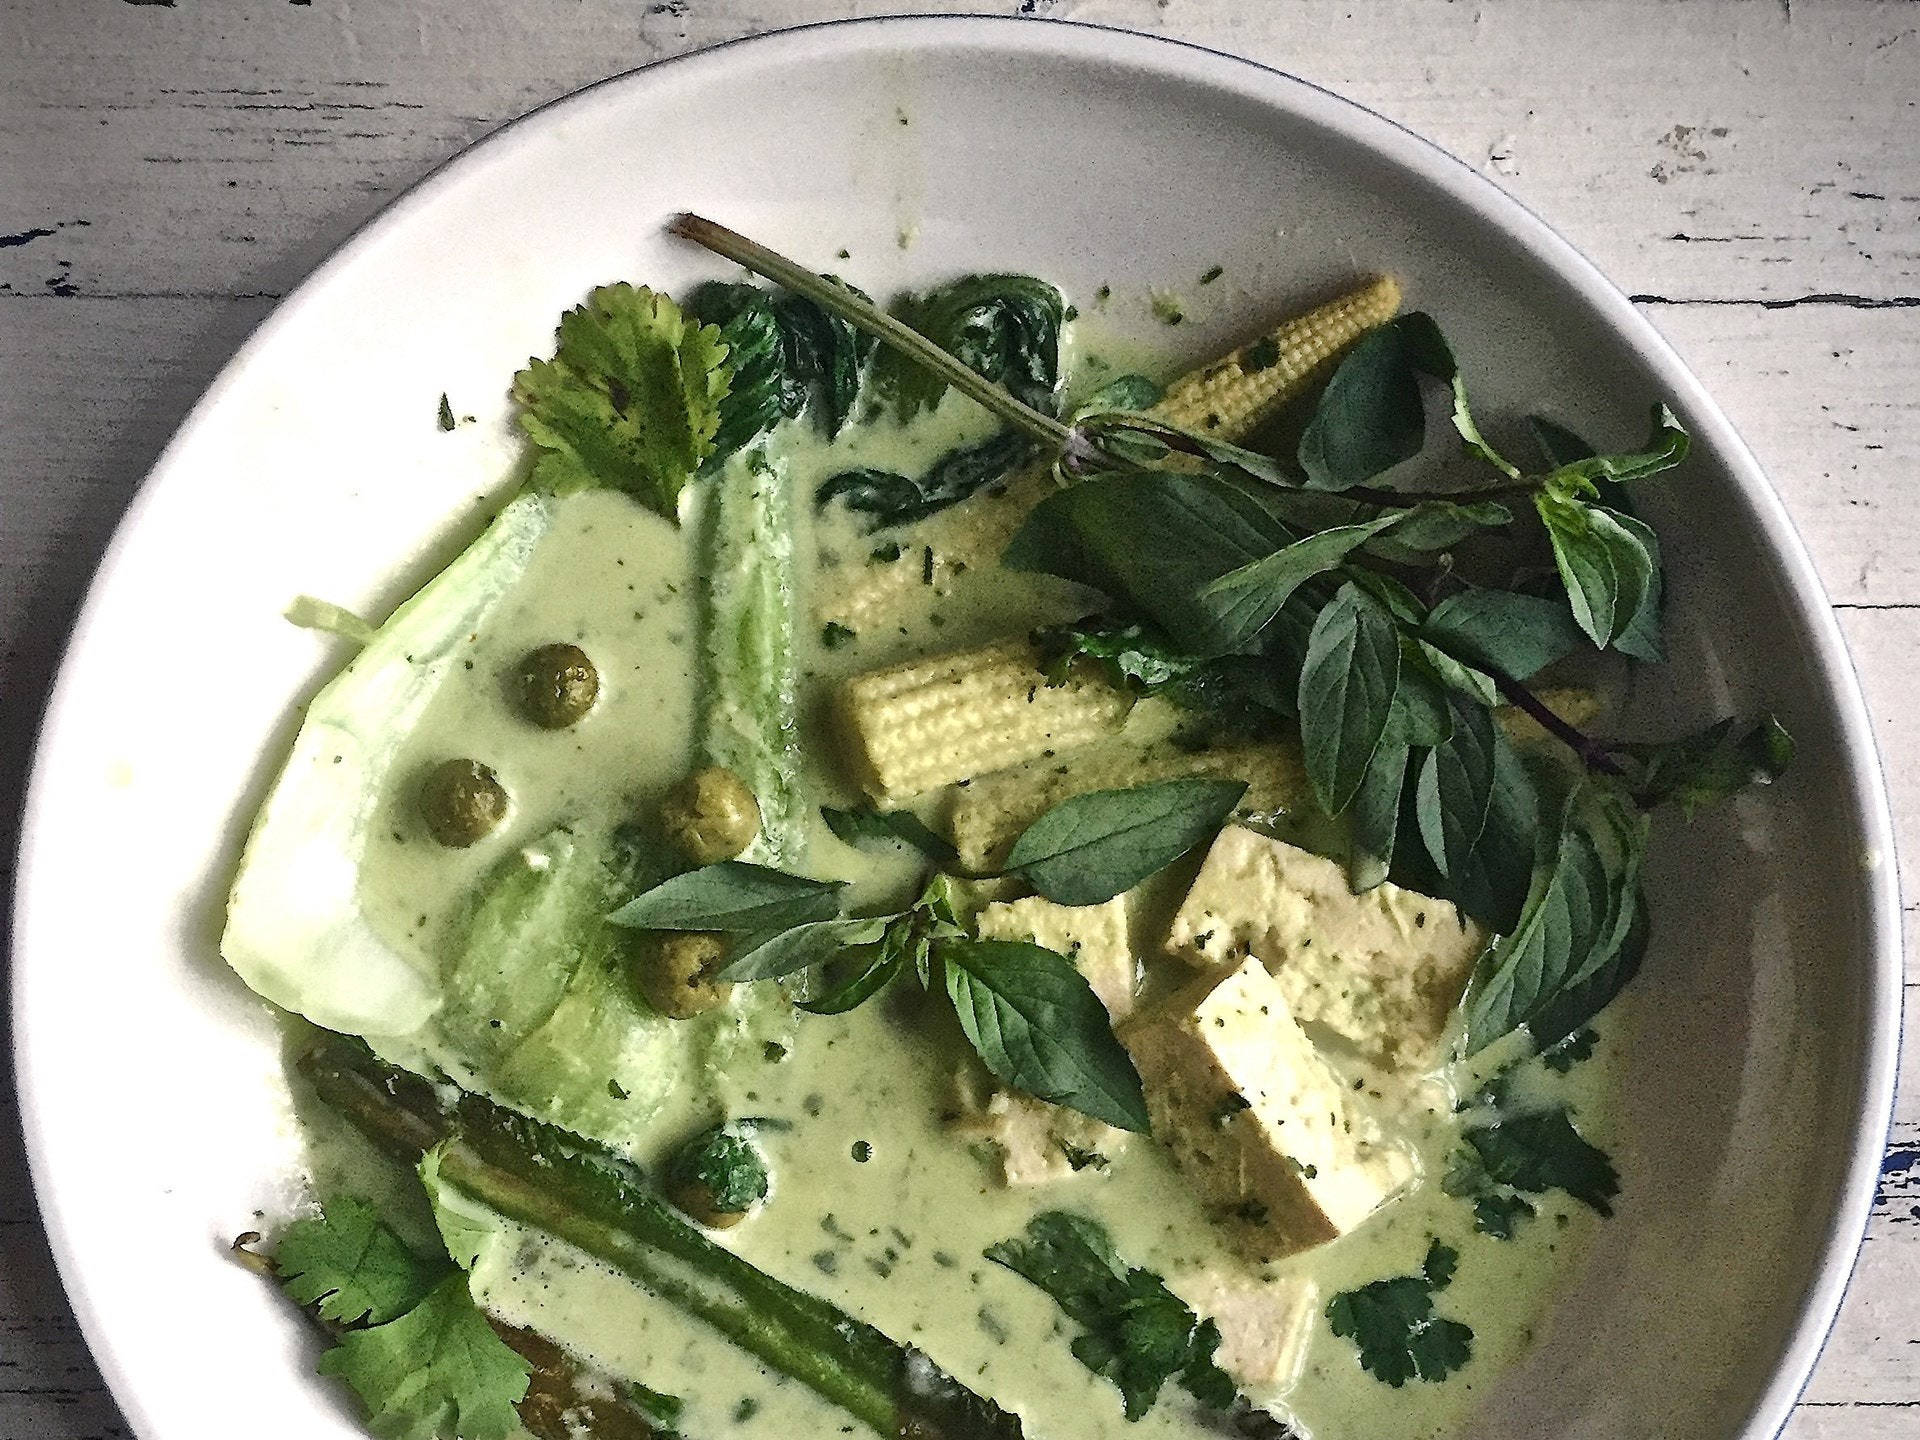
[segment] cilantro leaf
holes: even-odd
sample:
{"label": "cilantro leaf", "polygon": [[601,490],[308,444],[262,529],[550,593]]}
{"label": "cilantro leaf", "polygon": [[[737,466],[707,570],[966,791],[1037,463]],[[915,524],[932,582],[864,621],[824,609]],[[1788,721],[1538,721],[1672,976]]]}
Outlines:
{"label": "cilantro leaf", "polygon": [[1040,1099],[1066,1106],[1123,1129],[1146,1134],[1150,1128],[1139,1074],[1113,1033],[1108,1014],[1084,977],[1064,955],[1025,942],[947,939],[934,946],[945,975],[946,988],[968,1040],[995,1077]]}
{"label": "cilantro leaf", "polygon": [[321,1320],[341,1325],[378,1324],[394,1319],[421,1299],[445,1270],[445,1261],[436,1263],[418,1255],[381,1221],[373,1207],[358,1199],[341,1195],[325,1202],[319,1215],[294,1221],[279,1239],[274,1254],[274,1266],[284,1289],[297,1304],[316,1307]]}
{"label": "cilantro leaf", "polygon": [[1376,1281],[1358,1289],[1334,1296],[1325,1312],[1334,1334],[1355,1341],[1362,1366],[1383,1383],[1398,1389],[1411,1379],[1438,1383],[1471,1360],[1473,1332],[1466,1324],[1435,1314],[1433,1296],[1450,1284],[1458,1259],[1457,1252],[1437,1241],[1431,1244],[1421,1273]]}
{"label": "cilantro leaf", "polygon": [[1085,1216],[1050,1210],[1029,1221],[1025,1238],[999,1242],[984,1251],[986,1258],[1015,1272],[1049,1295],[1084,1331],[1071,1342],[1072,1353],[1090,1370],[1111,1380],[1121,1391],[1126,1419],[1136,1421],[1146,1414],[1167,1382],[1173,1379],[1209,1409],[1224,1410],[1236,1403],[1235,1385],[1214,1360],[1222,1336],[1212,1320],[1201,1321],[1153,1272],[1126,1266],[1104,1228]]}
{"label": "cilantro leaf", "polygon": [[532,475],[535,483],[561,492],[601,485],[623,490],[671,520],[677,518],[678,495],[712,452],[732,374],[719,329],[689,321],[669,297],[621,282],[594,290],[585,303],[561,316],[557,351],[551,360],[534,360],[514,377],[513,394],[521,406],[520,425],[541,453]]}
{"label": "cilantro leaf", "polygon": [[355,1390],[367,1408],[369,1429],[383,1440],[436,1440],[455,1434],[462,1440],[505,1440],[520,1424],[514,1406],[527,1393],[531,1365],[501,1340],[471,1297],[464,1272],[448,1275],[408,1312],[384,1323],[345,1332],[338,1345],[321,1356],[319,1372],[341,1378]]}
{"label": "cilantro leaf", "polygon": [[1620,1192],[1620,1178],[1608,1155],[1579,1134],[1564,1107],[1525,1114],[1502,1117],[1491,1126],[1468,1129],[1465,1139],[1478,1155],[1488,1177],[1496,1183],[1534,1195],[1558,1188],[1606,1217],[1612,1214],[1612,1202]]}

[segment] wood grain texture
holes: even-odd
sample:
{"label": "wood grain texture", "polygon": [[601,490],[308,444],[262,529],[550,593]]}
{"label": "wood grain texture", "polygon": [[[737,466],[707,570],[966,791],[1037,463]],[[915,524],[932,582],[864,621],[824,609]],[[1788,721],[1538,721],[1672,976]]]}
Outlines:
{"label": "wood grain texture", "polygon": [[[801,21],[930,9],[986,9],[1126,26],[1215,46],[1277,65],[1384,112],[1478,167],[1558,227],[1644,305],[1717,396],[1781,489],[1830,588],[1865,683],[1892,779],[1902,853],[1920,853],[1920,537],[1920,182],[1920,5],[1849,0],[1370,0],[986,0],[963,6],[818,0],[253,0],[0,0],[0,486],[0,794],[18,794],[39,702],[92,564],[139,478],[238,340],[327,250],[429,168],[512,117],[581,85],[670,54]],[[1902,1101],[1863,1258],[1837,1332],[1788,1433],[1789,1440],[1892,1440],[1920,1430],[1920,1046],[1907,1047]],[[125,1434],[62,1299],[24,1180],[10,1100],[0,1094],[0,1440],[93,1440]],[[1909,1018],[1920,1022],[1920,952],[1910,952]],[[0,810],[0,853],[10,865],[15,816]]]}

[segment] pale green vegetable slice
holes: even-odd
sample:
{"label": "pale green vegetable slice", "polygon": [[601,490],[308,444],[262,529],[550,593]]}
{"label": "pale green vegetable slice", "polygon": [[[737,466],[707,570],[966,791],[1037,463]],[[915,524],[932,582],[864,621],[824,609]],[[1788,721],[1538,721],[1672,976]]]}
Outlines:
{"label": "pale green vegetable slice", "polygon": [[384,939],[363,911],[358,891],[361,860],[406,741],[455,659],[458,644],[480,627],[522,575],[553,519],[557,502],[536,492],[516,497],[472,545],[394,613],[350,664],[312,701],[286,764],[255,821],[231,894],[221,954],[249,986],[268,999],[330,1029],[405,1044],[434,1018],[442,1000],[438,977]]}

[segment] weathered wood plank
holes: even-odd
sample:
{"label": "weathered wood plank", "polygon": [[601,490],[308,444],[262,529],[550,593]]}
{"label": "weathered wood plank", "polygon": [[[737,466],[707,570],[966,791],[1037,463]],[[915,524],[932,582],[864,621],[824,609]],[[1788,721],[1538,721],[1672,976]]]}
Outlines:
{"label": "weathered wood plank", "polygon": [[[1906,7],[1839,0],[1794,11],[1767,0],[1714,4],[1648,0],[1511,0],[1504,4],[1245,5],[1216,0],[999,0],[987,6],[861,0],[831,14],[982,8],[1133,26],[1221,47],[1273,63],[1382,110],[1483,169],[1550,218],[1630,290],[1666,296],[1797,299],[1835,294],[1883,304],[1920,298],[1920,186],[1906,146],[1920,101],[1920,39]],[[0,254],[0,287],[16,293],[167,294],[282,290],[350,228],[441,157],[545,99],[666,54],[829,13],[802,0],[763,5],[423,0],[407,5],[136,6],[29,0],[0,13],[0,170],[18,179],[0,199],[0,231],[33,238]]]}

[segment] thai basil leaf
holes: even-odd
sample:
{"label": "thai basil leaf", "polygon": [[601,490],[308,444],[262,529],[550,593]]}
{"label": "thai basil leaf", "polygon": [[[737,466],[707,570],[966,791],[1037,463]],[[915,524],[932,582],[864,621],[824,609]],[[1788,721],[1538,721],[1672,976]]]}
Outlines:
{"label": "thai basil leaf", "polygon": [[951,842],[930,829],[910,810],[881,811],[870,809],[848,810],[822,806],[821,814],[830,831],[846,844],[860,846],[875,841],[910,845],[935,862],[947,864],[958,860],[958,852]]}
{"label": "thai basil leaf", "polygon": [[1050,683],[1065,683],[1077,661],[1098,666],[1113,684],[1143,694],[1161,695],[1190,710],[1209,713],[1229,725],[1257,732],[1269,731],[1294,714],[1293,686],[1284,681],[1277,666],[1257,657],[1231,656],[1208,660],[1177,650],[1155,626],[1092,617],[1072,624],[1043,628],[1034,633]]}
{"label": "thai basil leaf", "polygon": [[1513,514],[1505,505],[1489,501],[1467,504],[1430,500],[1401,513],[1402,518],[1385,533],[1372,538],[1365,547],[1368,553],[1395,564],[1431,564],[1431,554],[1450,549],[1484,530],[1504,527],[1512,523]]}
{"label": "thai basil leaf", "polygon": [[1445,744],[1453,733],[1453,713],[1446,683],[1440,673],[1432,667],[1417,642],[1402,634],[1399,679],[1394,694],[1386,740],[1406,746],[1429,748]]}
{"label": "thai basil leaf", "polygon": [[1392,867],[1401,811],[1401,797],[1409,767],[1409,750],[1405,744],[1383,741],[1374,754],[1350,810],[1352,842],[1347,868],[1349,887],[1353,894],[1366,893],[1387,879]]}
{"label": "thai basil leaf", "polygon": [[[1057,288],[1035,278],[1011,273],[967,276],[919,296],[903,296],[894,308],[900,320],[1029,406],[1051,415],[1056,410],[1059,375],[1059,347],[1066,306]],[[890,349],[883,351],[875,364],[875,382],[891,396],[902,421],[937,405],[947,389],[946,380]]]}
{"label": "thai basil leaf", "polygon": [[904,947],[898,942],[890,943],[895,932],[891,927],[880,944],[861,947],[848,953],[841,961],[829,963],[822,978],[820,993],[799,1003],[799,1008],[815,1015],[831,1015],[849,1012],[880,992],[903,972],[908,959]]}
{"label": "thai basil leaf", "polygon": [[1450,740],[1429,752],[1423,761],[1416,789],[1416,818],[1423,842],[1440,876],[1451,880],[1464,875],[1489,820],[1493,802],[1496,724],[1486,708],[1459,698],[1450,698],[1454,722]]}
{"label": "thai basil leaf", "polygon": [[1537,492],[1534,502],[1550,536],[1558,570],[1566,587],[1575,619],[1596,645],[1605,648],[1628,629],[1652,591],[1656,564],[1641,536],[1646,530],[1631,518],[1551,489]]}
{"label": "thai basil leaf", "polygon": [[1185,635],[1197,655],[1209,657],[1234,653],[1249,647],[1304,582],[1341,564],[1347,556],[1373,536],[1396,523],[1397,516],[1389,514],[1361,524],[1322,530],[1209,582],[1197,593],[1195,605],[1205,622]]}
{"label": "thai basil leaf", "polygon": [[780,929],[770,929],[749,939],[718,973],[716,978],[730,983],[780,978],[831,961],[848,947],[871,944],[883,938],[890,916],[820,920]]}
{"label": "thai basil leaf", "polygon": [[1123,1129],[1146,1134],[1150,1127],[1139,1075],[1112,1031],[1108,1014],[1086,980],[1066,957],[1033,944],[1005,941],[945,940],[936,945],[948,992],[965,1033],[987,1068],[1000,1080],[1039,1099],[1066,1106]]}
{"label": "thai basil leaf", "polygon": [[739,861],[726,861],[674,876],[629,901],[607,918],[616,925],[639,929],[749,933],[832,919],[838,912],[842,882],[814,880]]}
{"label": "thai basil leaf", "polygon": [[1550,469],[1558,469],[1592,457],[1596,453],[1592,446],[1576,433],[1547,417],[1535,414],[1527,417],[1528,426]]}
{"label": "thai basil leaf", "polygon": [[1579,648],[1584,643],[1581,629],[1566,606],[1556,601],[1505,590],[1471,589],[1450,597],[1433,608],[1420,630],[1423,638],[1467,664],[1499,672],[1522,681]]}
{"label": "thai basil leaf", "polygon": [[[1545,479],[1544,484],[1556,493],[1598,495],[1601,482],[1630,483],[1672,469],[1684,461],[1690,449],[1690,437],[1681,423],[1664,404],[1652,408],[1650,437],[1640,452],[1588,456],[1557,467]],[[1563,441],[1569,432],[1560,431]]]}
{"label": "thai basil leaf", "polygon": [[1627,932],[1618,950],[1583,979],[1564,990],[1528,1021],[1528,1030],[1537,1051],[1546,1052],[1576,1033],[1598,1016],[1638,973],[1645,955],[1650,932],[1650,916],[1644,897],[1636,897]]}
{"label": "thai basil leaf", "polygon": [[1391,615],[1353,584],[1346,584],[1314,623],[1299,684],[1299,718],[1307,773],[1321,807],[1331,816],[1344,812],[1359,789],[1373,755],[1387,729],[1399,681],[1400,637]]}
{"label": "thai basil leaf", "polygon": [[1566,803],[1557,843],[1548,861],[1536,870],[1533,887],[1516,928],[1489,948],[1476,968],[1464,999],[1468,1054],[1474,1054],[1541,1015],[1550,1015],[1561,998],[1607,968],[1628,940],[1637,910],[1639,874],[1646,844],[1646,824],[1617,790],[1590,780],[1575,790]]}
{"label": "thai basil leaf", "polygon": [[1094,791],[1059,802],[1024,830],[1009,851],[1006,869],[1022,873],[1044,897],[1063,905],[1100,904],[1127,890],[1216,834],[1248,787],[1241,781],[1189,777],[1128,789]]}
{"label": "thai basil leaf", "polygon": [[816,505],[824,506],[840,499],[849,508],[868,517],[868,529],[886,528],[915,522],[957,504],[1028,464],[1038,452],[1034,441],[1019,432],[1004,429],[986,440],[950,451],[918,478],[872,468],[857,468],[839,472],[820,483],[815,492]]}
{"label": "thai basil leaf", "polygon": [[1002,561],[1010,568],[1051,574],[1094,587],[1157,621],[1172,636],[1193,634],[1206,620],[1194,597],[1205,585],[1228,572],[1268,555],[1297,538],[1251,495],[1235,484],[1209,476],[1135,473],[1103,477],[1076,483],[1044,499],[1033,511],[1007,548]]}
{"label": "thai basil leaf", "polygon": [[1654,663],[1662,662],[1666,658],[1662,630],[1664,591],[1660,544],[1654,530],[1631,514],[1616,509],[1613,513],[1618,524],[1639,541],[1649,557],[1650,569],[1645,591],[1633,613],[1622,627],[1614,642],[1615,649],[1633,658]]}
{"label": "thai basil leaf", "polygon": [[1700,806],[1728,798],[1751,785],[1772,783],[1786,771],[1795,753],[1793,739],[1774,716],[1764,713],[1752,728],[1739,732],[1733,718],[1724,719],[1696,734],[1668,742],[1623,744],[1615,747],[1617,754],[1632,763],[1630,782],[1637,803],[1648,808],[1674,800],[1689,818]]}
{"label": "thai basil leaf", "polygon": [[1458,370],[1434,320],[1416,311],[1386,323],[1357,342],[1336,369],[1300,439],[1297,458],[1311,488],[1339,491],[1363,484],[1420,452],[1425,436],[1425,410],[1420,388],[1421,375],[1449,382]]}

